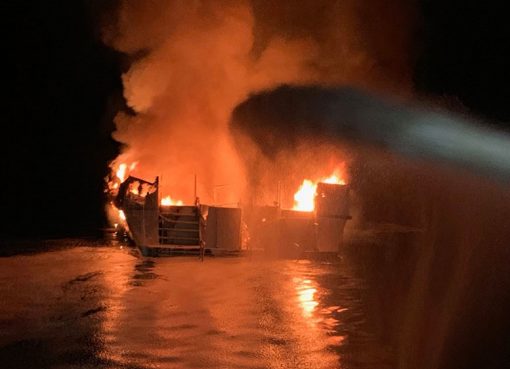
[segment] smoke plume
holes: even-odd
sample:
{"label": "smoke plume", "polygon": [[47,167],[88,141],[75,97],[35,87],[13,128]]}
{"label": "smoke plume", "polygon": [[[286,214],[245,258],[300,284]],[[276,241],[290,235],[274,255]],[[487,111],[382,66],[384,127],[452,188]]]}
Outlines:
{"label": "smoke plume", "polygon": [[[238,201],[246,181],[246,174],[261,156],[254,154],[252,162],[241,161],[232,144],[228,128],[228,121],[233,108],[251,93],[283,84],[314,83],[324,85],[350,84],[370,89],[405,94],[411,92],[413,8],[402,1],[365,1],[362,6],[356,1],[286,1],[272,2],[259,0],[245,1],[162,1],[132,0],[119,2],[114,25],[104,29],[104,39],[107,44],[129,56],[133,62],[123,77],[124,95],[132,112],[119,112],[115,120],[117,127],[113,137],[127,147],[112,164],[114,169],[121,163],[138,163],[132,174],[150,180],[159,174],[163,193],[192,202],[194,174],[198,176],[198,193],[202,200],[229,203]],[[333,149],[326,149],[327,153],[321,156],[331,158]],[[304,157],[318,157],[312,151]],[[302,167],[294,161],[293,167]]]}

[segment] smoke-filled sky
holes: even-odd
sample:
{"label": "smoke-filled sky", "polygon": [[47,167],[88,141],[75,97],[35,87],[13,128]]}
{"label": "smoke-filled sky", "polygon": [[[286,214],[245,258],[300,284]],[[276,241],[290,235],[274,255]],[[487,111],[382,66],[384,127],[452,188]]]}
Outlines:
{"label": "smoke-filled sky", "polygon": [[[159,173],[159,168],[179,168],[174,152],[191,161],[193,168],[178,174],[191,184],[190,173],[198,172],[205,192],[213,185],[222,184],[225,178],[245,178],[220,163],[232,158],[225,128],[231,109],[253,91],[283,83],[355,84],[362,87],[416,98],[424,94],[433,98],[448,94],[448,100],[458,100],[469,112],[505,127],[510,118],[506,95],[508,83],[508,31],[502,9],[490,1],[460,7],[440,1],[262,1],[116,1],[84,0],[69,2],[10,2],[3,13],[6,26],[4,58],[8,63],[5,73],[13,83],[5,84],[7,113],[4,117],[2,178],[9,179],[2,193],[2,206],[10,220],[2,224],[1,234],[23,236],[77,234],[91,232],[103,224],[103,178],[108,172],[107,164],[121,152],[147,165],[141,175],[150,177]],[[154,156],[152,148],[168,153],[165,158]],[[171,175],[164,173],[163,183],[171,184]],[[111,139],[111,133],[123,147]],[[203,156],[211,164],[205,166]]]}

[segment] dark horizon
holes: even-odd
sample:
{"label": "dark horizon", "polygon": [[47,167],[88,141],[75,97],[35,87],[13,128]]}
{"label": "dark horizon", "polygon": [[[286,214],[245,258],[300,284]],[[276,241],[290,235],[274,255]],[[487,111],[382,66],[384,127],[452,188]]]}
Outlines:
{"label": "dark horizon", "polygon": [[[105,200],[103,179],[108,173],[107,163],[118,154],[121,146],[110,137],[114,129],[113,118],[118,110],[126,108],[122,95],[121,75],[129,62],[125,56],[107,47],[100,39],[99,24],[104,14],[110,14],[116,2],[84,1],[79,2],[10,4],[4,15],[7,22],[7,60],[8,64],[7,113],[2,151],[5,187],[2,193],[4,220],[0,229],[0,238],[33,237],[61,237],[95,235],[106,223],[103,210]],[[508,89],[507,64],[509,66],[508,35],[500,3],[465,4],[461,7],[437,1],[420,1],[417,31],[417,55],[413,77],[418,94],[443,98],[455,109],[460,109],[496,128],[508,131],[510,127],[510,112],[504,91]]]}

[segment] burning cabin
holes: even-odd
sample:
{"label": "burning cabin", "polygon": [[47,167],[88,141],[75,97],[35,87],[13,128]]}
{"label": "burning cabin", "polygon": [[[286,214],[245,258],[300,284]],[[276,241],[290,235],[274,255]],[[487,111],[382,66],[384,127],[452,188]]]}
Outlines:
{"label": "burning cabin", "polygon": [[349,186],[345,184],[334,184],[319,182],[313,195],[313,200],[312,210],[281,209],[279,205],[269,206],[253,207],[249,213],[247,220],[250,236],[251,248],[263,249],[267,252],[276,256],[298,256],[308,253],[337,253],[342,245],[345,223],[351,218],[349,214]]}
{"label": "burning cabin", "polygon": [[120,185],[115,201],[115,206],[123,211],[130,237],[145,256],[151,256],[165,254],[188,253],[198,252],[212,254],[238,253],[241,249],[241,209],[236,207],[223,207],[203,205],[197,202],[193,205],[185,205],[181,203],[173,205],[162,205],[159,196],[159,184],[158,178],[152,183],[139,178],[130,176]]}

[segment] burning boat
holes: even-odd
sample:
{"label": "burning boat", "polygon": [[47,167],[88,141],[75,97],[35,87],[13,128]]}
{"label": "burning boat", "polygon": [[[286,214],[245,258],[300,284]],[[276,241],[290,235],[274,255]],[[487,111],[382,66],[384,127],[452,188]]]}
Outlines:
{"label": "burning boat", "polygon": [[264,206],[252,208],[247,218],[248,228],[250,232],[250,243],[252,248],[262,249],[267,253],[277,256],[283,256],[302,257],[308,254],[325,253],[337,253],[342,246],[345,224],[351,217],[349,213],[349,186],[344,183],[335,183],[319,182],[312,187],[308,187],[305,204],[298,205],[291,209],[284,209],[277,203],[273,206]]}
{"label": "burning boat", "polygon": [[211,206],[200,204],[197,199],[194,205],[185,205],[180,201],[173,201],[168,197],[160,199],[158,178],[152,183],[136,177],[130,176],[120,184],[114,203],[124,217],[130,237],[145,256],[152,256],[168,254],[196,253],[205,254],[233,254],[241,252],[241,209],[237,207],[227,207]]}
{"label": "burning boat", "polygon": [[114,203],[124,221],[130,237],[145,256],[150,256],[194,253],[203,256],[207,254],[214,255],[239,254],[247,250],[259,250],[277,256],[302,256],[307,253],[337,253],[342,244],[345,224],[349,218],[349,186],[334,176],[315,183],[306,179],[294,196],[295,203],[292,209],[282,208],[278,201],[272,206],[249,206],[244,209],[244,214],[240,207],[227,207],[200,204],[197,197],[194,204],[186,205],[169,197],[160,198],[159,181],[157,177],[153,183],[133,176],[129,176],[126,180],[119,184],[116,193]]}

